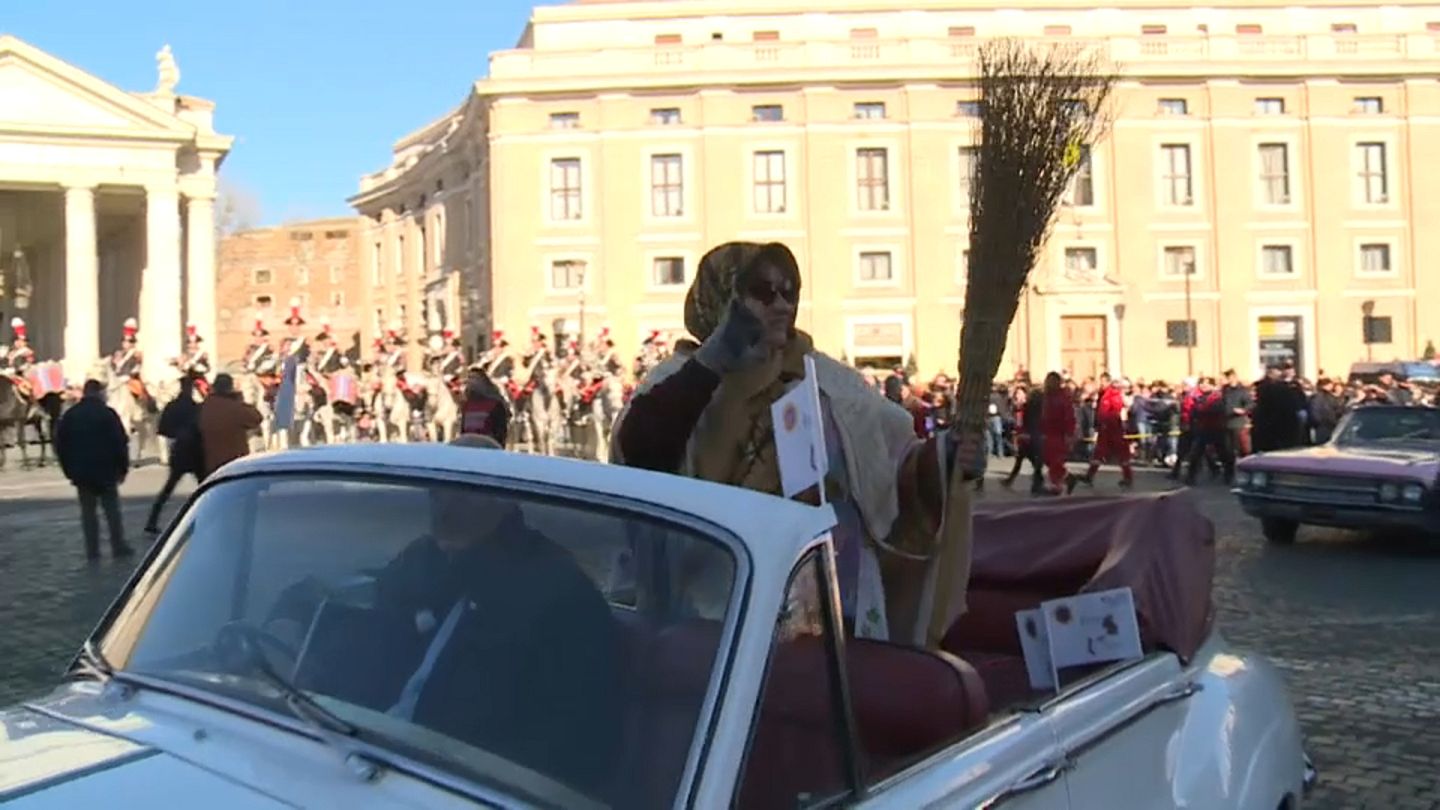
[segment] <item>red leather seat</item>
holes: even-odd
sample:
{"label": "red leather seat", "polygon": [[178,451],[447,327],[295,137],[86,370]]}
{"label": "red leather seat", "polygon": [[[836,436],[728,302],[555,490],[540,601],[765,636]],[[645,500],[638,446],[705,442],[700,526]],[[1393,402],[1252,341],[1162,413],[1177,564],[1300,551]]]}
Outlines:
{"label": "red leather seat", "polygon": [[977,587],[970,590],[966,596],[966,612],[953,623],[941,643],[941,648],[949,653],[963,657],[974,651],[1020,655],[1021,649],[1015,616],[1017,612],[1036,608],[1042,602],[1064,594],[1040,590],[1000,589]]}

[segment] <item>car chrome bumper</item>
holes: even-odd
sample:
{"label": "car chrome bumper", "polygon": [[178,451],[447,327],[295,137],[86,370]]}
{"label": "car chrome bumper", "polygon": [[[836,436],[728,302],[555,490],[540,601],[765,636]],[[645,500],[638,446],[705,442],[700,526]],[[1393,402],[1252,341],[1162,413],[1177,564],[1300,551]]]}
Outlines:
{"label": "car chrome bumper", "polygon": [[1318,772],[1313,763],[1311,757],[1307,754],[1302,754],[1303,760],[1302,795],[1308,797],[1311,793],[1318,782]]}
{"label": "car chrome bumper", "polygon": [[1440,514],[1430,509],[1409,509],[1378,505],[1366,506],[1329,504],[1280,498],[1261,492],[1237,489],[1232,490],[1239,500],[1243,510],[1252,517],[1290,520],[1301,524],[1351,529],[1401,530],[1440,535]]}

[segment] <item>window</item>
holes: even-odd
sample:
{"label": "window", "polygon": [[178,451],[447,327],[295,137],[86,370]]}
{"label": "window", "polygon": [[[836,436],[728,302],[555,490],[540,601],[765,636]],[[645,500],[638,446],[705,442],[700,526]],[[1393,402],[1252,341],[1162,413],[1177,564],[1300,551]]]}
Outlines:
{"label": "window", "polygon": [[971,146],[959,147],[959,190],[960,200],[968,205],[972,194],[978,166],[978,148]]}
{"label": "window", "polygon": [[684,285],[686,281],[684,259],[677,257],[657,257],[652,262],[653,277],[652,281],[655,286],[673,286]]}
{"label": "window", "polygon": [[1165,278],[1182,278],[1195,275],[1197,270],[1196,251],[1193,246],[1165,246],[1163,250],[1163,262],[1162,273]]}
{"label": "window", "polygon": [[1091,152],[1088,146],[1080,147],[1080,157],[1064,197],[1065,204],[1077,207],[1093,206],[1095,201],[1094,194],[1094,177]]}
{"label": "window", "polygon": [[255,307],[259,309],[266,310],[271,308],[273,304],[273,298],[269,295],[256,295],[253,300]]}
{"label": "window", "polygon": [[683,171],[682,156],[678,154],[659,154],[651,156],[651,171],[652,215],[658,217],[683,217]]}
{"label": "window", "polygon": [[1277,97],[1262,97],[1256,99],[1254,103],[1254,111],[1256,115],[1283,115],[1285,112],[1285,99]]}
{"label": "window", "polygon": [[857,165],[858,209],[865,211],[882,211],[889,210],[888,188],[888,154],[886,148],[862,148],[857,150]]}
{"label": "window", "polygon": [[1167,346],[1172,348],[1197,347],[1196,321],[1192,320],[1168,320],[1166,324]]}
{"label": "window", "polygon": [[1356,97],[1354,100],[1353,112],[1359,114],[1378,115],[1384,112],[1383,98],[1370,96],[1368,97]]}
{"label": "window", "polygon": [[1380,204],[1388,202],[1388,181],[1386,159],[1386,144],[1379,142],[1361,142],[1356,145],[1359,168],[1358,172],[1362,190],[1362,198],[1365,203]]}
{"label": "window", "polygon": [[337,308],[345,307],[345,293],[342,291],[332,291],[330,295],[329,306]]}
{"label": "window", "polygon": [[948,36],[957,38],[972,37],[976,36],[976,28],[973,26],[952,26],[948,28]]}
{"label": "window", "polygon": [[753,32],[753,41],[762,42],[778,41],[781,38],[779,32],[774,30],[765,30],[763,31],[757,31]]}
{"label": "window", "polygon": [[1071,247],[1064,250],[1064,261],[1065,277],[1073,281],[1091,282],[1099,280],[1097,249],[1092,247]]}
{"label": "window", "polygon": [[1363,274],[1389,274],[1393,270],[1390,244],[1380,243],[1367,243],[1360,246],[1360,259],[1359,272]]}
{"label": "window", "polygon": [[1295,274],[1293,259],[1293,248],[1288,245],[1264,245],[1261,251],[1261,276],[1291,276]]}
{"label": "window", "polygon": [[333,263],[328,266],[328,280],[332,284],[340,283],[343,279],[343,269],[342,265]]}
{"label": "window", "polygon": [[397,235],[394,266],[394,273],[397,278],[403,278],[404,274],[406,250],[406,239],[404,234]]}
{"label": "window", "polygon": [[757,213],[784,213],[787,209],[786,158],[784,151],[779,150],[756,151],[753,155],[753,210]]}
{"label": "window", "polygon": [[894,281],[891,253],[882,251],[860,252],[859,257],[859,280],[863,283],[882,283]]}
{"label": "window", "polygon": [[981,116],[983,111],[982,102],[978,100],[962,100],[957,102],[956,107],[956,116],[960,117],[977,118]]}
{"label": "window", "polygon": [[580,120],[579,113],[575,112],[556,112],[549,115],[549,124],[551,129],[577,129],[580,125]]}
{"label": "window", "polygon": [[312,241],[314,238],[314,233],[306,231],[302,231],[300,232],[292,232],[290,235],[290,239],[294,241]]}
{"label": "window", "polygon": [[[754,721],[754,728],[735,802],[736,807],[799,807],[839,797],[849,792],[845,751],[846,725],[843,717],[836,709],[842,697],[837,676],[839,668],[835,657],[833,600],[827,588],[828,577],[820,553],[811,553],[804,558],[791,576],[775,631],[766,678]],[[778,778],[781,769],[767,760],[775,751],[806,751]],[[795,695],[805,694],[805,709],[797,710]]]}
{"label": "window", "polygon": [[681,44],[682,38],[680,34],[676,33],[670,33],[666,34],[657,34],[654,38],[654,44],[659,45],[676,45]]}
{"label": "window", "polygon": [[1236,33],[1242,35],[1258,35],[1263,33],[1263,27],[1258,24],[1237,24],[1235,27]]}
{"label": "window", "polygon": [[1182,98],[1163,98],[1158,100],[1157,109],[1158,114],[1166,116],[1184,116],[1188,115],[1188,103],[1186,99]]}
{"label": "window", "polygon": [[1167,34],[1168,30],[1166,25],[1162,24],[1142,24],[1141,29],[1141,34],[1147,36],[1158,36]]}
{"label": "window", "polygon": [[1043,30],[1044,36],[1068,36],[1072,34],[1072,29],[1070,25],[1046,25]]}
{"label": "window", "polygon": [[678,125],[682,123],[682,116],[679,108],[657,108],[650,111],[650,123],[653,125]]}
{"label": "window", "polygon": [[1181,206],[1189,206],[1194,204],[1191,170],[1190,147],[1185,144],[1167,144],[1161,146],[1162,158],[1161,177],[1163,201],[1168,205]]}
{"label": "window", "polygon": [[783,105],[756,105],[752,106],[752,120],[756,122],[779,122],[784,120]]}
{"label": "window", "polygon": [[336,240],[348,238],[349,231],[345,230],[328,230],[324,232],[324,238],[328,240]]}
{"label": "window", "polygon": [[383,280],[382,256],[383,252],[382,243],[378,241],[372,245],[372,286],[379,286]]}
{"label": "window", "polygon": [[1263,202],[1269,205],[1283,205],[1291,203],[1288,170],[1288,145],[1283,143],[1265,143],[1259,145],[1260,179]]}
{"label": "window", "polygon": [[857,119],[882,119],[886,118],[886,105],[882,102],[856,102],[853,108],[853,117]]}
{"label": "window", "polygon": [[1353,23],[1333,23],[1331,26],[1332,33],[1343,34],[1353,34],[1357,33],[1357,26]]}
{"label": "window", "polygon": [[304,265],[300,265],[295,268],[295,283],[300,286],[305,286],[309,284],[310,278],[309,268]]}
{"label": "window", "polygon": [[1388,316],[1362,316],[1362,333],[1363,341],[1366,345],[1377,344],[1388,344],[1392,342],[1392,319]]}
{"label": "window", "polygon": [[267,268],[257,268],[252,271],[252,283],[256,286],[269,286],[273,281],[273,274],[271,270]]}
{"label": "window", "polygon": [[580,158],[560,158],[551,160],[550,183],[550,218],[556,221],[576,221],[582,219],[581,170]]}
{"label": "window", "polygon": [[551,263],[550,274],[550,287],[555,290],[579,290],[584,284],[586,262],[575,260],[558,260]]}

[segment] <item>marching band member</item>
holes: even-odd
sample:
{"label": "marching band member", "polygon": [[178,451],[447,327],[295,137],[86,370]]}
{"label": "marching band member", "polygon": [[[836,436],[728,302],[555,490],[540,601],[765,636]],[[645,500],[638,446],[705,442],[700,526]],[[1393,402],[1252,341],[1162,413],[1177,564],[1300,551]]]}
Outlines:
{"label": "marching band member", "polygon": [[444,352],[439,358],[437,365],[437,372],[448,387],[454,388],[458,387],[465,364],[460,341],[455,335],[452,329],[447,328],[442,331],[441,337],[444,342]]}
{"label": "marching band member", "polygon": [[133,317],[125,319],[122,329],[122,338],[121,347],[109,358],[109,369],[115,378],[127,380],[139,380],[143,357],[137,346],[138,321]]}
{"label": "marching band member", "polygon": [[30,396],[32,392],[27,376],[28,368],[36,362],[33,350],[29,347],[25,322],[20,317],[14,317],[11,322],[14,338],[13,343],[3,356],[4,373],[11,378],[16,390],[26,397]]}
{"label": "marching band member", "polygon": [[398,326],[393,326],[387,332],[387,341],[389,348],[384,355],[382,363],[383,367],[392,371],[402,383],[408,366],[408,362],[404,338],[400,335]]}
{"label": "marching band member", "polygon": [[509,349],[509,344],[502,331],[497,330],[492,333],[491,340],[491,346],[482,356],[479,362],[488,377],[499,385],[512,376],[515,361]]}
{"label": "marching band member", "polygon": [[251,334],[252,340],[247,349],[244,363],[244,367],[247,372],[258,376],[263,375],[274,374],[276,365],[276,355],[269,339],[269,332],[264,328],[263,321],[257,319]]}
{"label": "marching band member", "polygon": [[328,324],[322,324],[322,328],[315,341],[322,347],[313,365],[314,371],[319,375],[325,378],[349,366],[349,359],[339,351],[336,342]]}
{"label": "marching band member", "polygon": [[212,369],[208,352],[202,347],[203,340],[198,334],[197,326],[192,323],[186,326],[186,349],[178,364],[180,372],[194,381],[196,389],[202,397],[209,394],[208,375]]}
{"label": "marching band member", "polygon": [[300,302],[298,298],[290,301],[290,315],[284,322],[289,333],[282,351],[285,357],[296,356],[302,365],[309,360],[309,345],[301,330],[306,322],[300,314]]}

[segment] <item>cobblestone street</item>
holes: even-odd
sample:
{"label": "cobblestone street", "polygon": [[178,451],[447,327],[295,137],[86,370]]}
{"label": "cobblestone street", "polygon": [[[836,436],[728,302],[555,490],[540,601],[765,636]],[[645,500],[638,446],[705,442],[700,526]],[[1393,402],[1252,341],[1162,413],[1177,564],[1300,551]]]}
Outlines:
{"label": "cobblestone street", "polygon": [[[1220,543],[1215,599],[1223,632],[1237,644],[1264,652],[1285,672],[1322,782],[1308,807],[1440,809],[1440,544],[1372,537],[1306,529],[1294,547],[1267,547],[1254,521],[1243,515],[1223,487],[1213,485],[1200,489],[1202,506],[1217,526]],[[85,562],[73,494],[55,469],[0,474],[0,702],[7,703],[39,693],[58,680],[58,674],[133,570],[132,560]],[[152,495],[163,480],[163,470],[153,467],[133,472],[123,489],[128,538],[142,554],[151,541],[140,530]],[[1160,474],[1141,472],[1141,488],[1156,489],[1166,485]],[[1102,473],[1096,492],[1115,491],[1115,474]],[[1022,497],[1003,491],[992,478],[986,498]],[[189,490],[183,484],[166,515],[174,515]]]}

